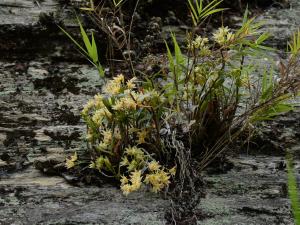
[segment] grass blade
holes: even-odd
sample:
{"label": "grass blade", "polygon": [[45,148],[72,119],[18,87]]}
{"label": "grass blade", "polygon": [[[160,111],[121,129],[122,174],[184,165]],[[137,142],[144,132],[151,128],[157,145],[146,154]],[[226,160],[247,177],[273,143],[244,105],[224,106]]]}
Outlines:
{"label": "grass blade", "polygon": [[81,35],[84,42],[86,48],[88,52],[88,54],[91,58],[92,52],[92,46],[86,32],[85,31],[79,19],[78,20],[78,21],[80,28]]}
{"label": "grass blade", "polygon": [[288,178],[288,191],[291,202],[291,205],[296,225],[300,225],[300,209],[299,196],[298,191],[296,178],[294,172],[292,156],[288,156],[287,160]]}
{"label": "grass blade", "polygon": [[98,56],[97,47],[94,37],[93,32],[92,34],[92,40],[91,51],[91,55],[90,55],[94,63],[97,63],[98,61]]}
{"label": "grass blade", "polygon": [[84,54],[88,55],[88,53],[75,39],[66,31],[60,26],[58,26],[65,35],[79,48]]}

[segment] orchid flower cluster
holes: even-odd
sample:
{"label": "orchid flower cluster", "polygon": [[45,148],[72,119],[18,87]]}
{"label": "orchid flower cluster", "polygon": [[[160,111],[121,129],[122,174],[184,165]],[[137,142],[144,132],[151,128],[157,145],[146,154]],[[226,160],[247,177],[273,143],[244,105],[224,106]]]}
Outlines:
{"label": "orchid flower cluster", "polygon": [[[157,192],[161,191],[169,185],[171,177],[175,175],[175,166],[170,170],[159,164],[155,159],[155,152],[148,152],[152,145],[158,141],[154,131],[157,129],[155,121],[157,116],[156,110],[158,105],[164,103],[164,98],[157,90],[138,88],[138,79],[134,77],[126,82],[124,76],[120,74],[107,82],[103,89],[102,94],[98,94],[84,106],[81,114],[87,125],[87,140],[92,151],[89,168],[96,170],[104,176],[113,177],[120,180],[121,184],[121,191],[126,195],[141,188],[143,182],[150,186],[152,191]],[[68,169],[75,167],[79,157],[75,154],[65,161]]]}

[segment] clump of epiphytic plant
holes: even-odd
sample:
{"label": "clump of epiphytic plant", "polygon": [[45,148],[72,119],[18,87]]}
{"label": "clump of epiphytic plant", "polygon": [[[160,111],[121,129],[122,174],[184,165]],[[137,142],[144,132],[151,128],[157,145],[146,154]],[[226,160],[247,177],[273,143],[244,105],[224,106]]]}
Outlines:
{"label": "clump of epiphytic plant", "polygon": [[161,110],[160,106],[164,100],[155,89],[139,89],[137,86],[137,78],[132,78],[126,82],[122,73],[108,82],[103,89],[103,94],[97,94],[94,99],[89,101],[82,111],[82,116],[88,127],[87,139],[92,150],[90,168],[95,169],[105,176],[112,176],[121,180],[121,188],[125,194],[127,194],[140,188],[143,180],[144,183],[150,184],[154,192],[160,191],[169,184],[171,175],[175,173],[175,167],[168,169],[163,165],[159,164],[155,155],[159,155],[160,151],[160,141],[159,126],[161,114]]}
{"label": "clump of epiphytic plant", "polygon": [[[168,72],[162,72],[156,76],[148,77],[136,77],[126,78],[121,74],[108,81],[101,92],[88,102],[82,112],[82,116],[87,125],[87,139],[89,146],[87,153],[90,159],[79,163],[81,159],[75,154],[65,162],[69,169],[85,164],[103,176],[115,178],[120,181],[123,193],[127,194],[141,188],[143,183],[150,186],[153,192],[158,192],[167,187],[173,178],[184,180],[194,160],[196,169],[200,172],[214,159],[226,150],[231,142],[238,138],[245,130],[254,126],[257,122],[270,119],[279,114],[290,110],[294,107],[286,101],[298,93],[300,85],[297,68],[300,51],[300,32],[296,33],[289,45],[289,57],[286,63],[280,63],[279,74],[275,74],[275,65],[270,58],[266,58],[266,52],[271,50],[262,44],[270,36],[259,31],[261,24],[247,18],[247,12],[240,29],[234,31],[226,27],[221,27],[210,37],[204,37],[196,32],[198,26],[209,16],[222,10],[215,8],[221,1],[214,1],[205,7],[202,0],[188,1],[194,26],[187,36],[187,45],[184,49],[179,46],[175,34],[171,34],[174,50],[166,43],[168,62]],[[255,62],[249,56],[264,59],[266,65]],[[94,42],[92,38],[92,47]]]}

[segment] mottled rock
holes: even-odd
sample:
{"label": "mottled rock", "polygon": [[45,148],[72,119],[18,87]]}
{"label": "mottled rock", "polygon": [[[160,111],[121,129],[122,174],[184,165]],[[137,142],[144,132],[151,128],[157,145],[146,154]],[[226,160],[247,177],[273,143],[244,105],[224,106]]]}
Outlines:
{"label": "mottled rock", "polygon": [[4,225],[13,224],[100,224],[125,224],[145,224],[161,225],[165,224],[164,215],[164,211],[168,204],[168,201],[161,199],[158,195],[147,193],[137,193],[125,198],[118,189],[110,186],[102,187],[75,187],[67,184],[63,178],[57,177],[48,177],[41,174],[36,170],[30,169],[14,175],[7,179],[0,180],[0,205],[5,206],[0,208],[0,223]]}
{"label": "mottled rock", "polygon": [[278,10],[278,8],[272,8],[262,15],[257,18],[259,20],[264,20],[264,31],[268,31],[273,37],[267,41],[267,43],[282,50],[286,50],[286,45],[290,38],[293,32],[294,32],[299,28],[300,24],[300,2],[297,0],[290,0],[290,7]]}
{"label": "mottled rock", "polygon": [[[70,185],[77,178],[65,173],[64,160],[71,152],[85,150],[85,126],[80,118],[80,111],[87,100],[100,90],[103,82],[94,68],[74,60],[81,57],[71,57],[70,49],[75,49],[63,34],[59,33],[55,23],[65,17],[64,23],[72,27],[74,23],[69,18],[69,8],[60,11],[63,1],[48,0],[42,1],[22,0],[1,0],[0,6],[0,65],[0,224],[6,225],[11,224],[66,224],[133,224],[158,225],[166,223],[164,216],[171,202],[162,196],[143,191],[124,197],[118,188],[110,185],[81,187]],[[286,172],[283,150],[276,153],[280,156],[274,157],[275,148],[269,147],[269,152],[263,151],[259,157],[251,155],[234,157],[229,168],[223,173],[210,173],[205,176],[208,194],[198,207],[198,224],[211,225],[254,225],[278,224],[287,225],[292,224],[289,201],[287,197]],[[300,5],[296,0],[292,0],[290,9],[271,9],[261,17],[268,19],[265,28],[275,34],[275,41],[272,45],[281,47],[285,44],[290,32],[300,24],[299,17]],[[299,151],[300,118],[298,110],[265,125],[264,131],[274,144],[289,144],[289,149],[297,155]],[[164,38],[169,38],[170,30],[177,33],[178,42],[184,43],[187,27],[183,26],[178,27],[179,21],[171,11],[166,19],[170,26],[162,26],[161,21],[158,17],[149,24],[149,31],[155,31]],[[164,46],[164,42],[149,33],[147,42],[156,41],[157,46]],[[300,165],[297,161],[295,167],[299,175]],[[249,153],[258,153],[253,150]],[[65,177],[54,176],[58,174]],[[156,70],[151,67],[150,71]]]}

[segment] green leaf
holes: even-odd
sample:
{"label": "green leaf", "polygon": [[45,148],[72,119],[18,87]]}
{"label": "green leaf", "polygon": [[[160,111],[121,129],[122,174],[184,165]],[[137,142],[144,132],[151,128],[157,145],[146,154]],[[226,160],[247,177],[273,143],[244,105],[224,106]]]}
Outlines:
{"label": "green leaf", "polygon": [[[190,8],[193,21],[195,26],[197,25],[197,19],[196,16],[197,18],[197,13],[195,8],[192,2],[192,0],[188,0],[188,1]],[[198,2],[197,0],[196,2]],[[201,2],[202,4],[202,1]]]}
{"label": "green leaf", "polygon": [[248,18],[249,11],[248,8],[248,4],[247,4],[245,12],[243,18],[243,24],[245,24],[247,22]]}
{"label": "green leaf", "polygon": [[295,221],[295,225],[300,225],[300,211],[299,194],[297,186],[297,183],[294,170],[292,157],[289,155],[288,154],[287,161],[288,179],[288,191],[291,202],[291,205]]}
{"label": "green leaf", "polygon": [[110,103],[108,99],[105,98],[103,99],[102,100],[103,103],[110,113],[114,114],[114,110],[112,109],[112,105]]}
{"label": "green leaf", "polygon": [[198,13],[199,12],[201,12],[203,8],[203,1],[202,0],[200,1],[196,1],[196,5]]}
{"label": "green leaf", "polygon": [[201,17],[201,18],[205,18],[209,16],[210,15],[220,12],[225,10],[225,8],[218,8],[220,9],[215,9],[210,11],[206,13],[202,16]]}
{"label": "green leaf", "polygon": [[98,56],[97,47],[94,37],[93,32],[92,34],[92,41],[91,50],[91,54],[90,56],[94,63],[97,63],[98,61]]}
{"label": "green leaf", "polygon": [[104,77],[105,73],[105,72],[101,64],[99,62],[97,66],[96,64],[96,66],[101,77]]}
{"label": "green leaf", "polygon": [[[220,0],[214,0],[212,1],[208,4],[208,5],[203,8],[204,9],[199,12],[202,12],[209,11],[217,6],[223,2],[223,0],[218,1]],[[204,0],[200,0],[201,2]]]}
{"label": "green leaf", "polygon": [[261,34],[255,42],[258,46],[259,45],[261,44],[271,36],[269,33],[265,33]]}
{"label": "green leaf", "polygon": [[184,58],[183,56],[180,48],[176,38],[174,34],[170,34],[172,35],[173,45],[174,43],[175,56],[176,64],[178,65],[182,65],[184,62]]}
{"label": "green leaf", "polygon": [[274,86],[273,82],[274,77],[273,72],[273,67],[270,69],[269,76],[268,78],[268,70],[266,67],[264,70],[262,81],[262,93],[260,98],[262,102],[266,101],[272,97],[273,93],[273,86]]}
{"label": "green leaf", "polygon": [[292,105],[288,104],[281,103],[276,105],[271,109],[274,111],[273,114],[271,112],[271,116],[276,116],[280,114],[285,113],[294,109],[294,107]]}
{"label": "green leaf", "polygon": [[88,37],[79,19],[77,18],[79,26],[80,26],[80,30],[81,34],[83,40],[89,56],[92,58],[91,55],[92,57],[92,46]]}
{"label": "green leaf", "polygon": [[125,0],[113,0],[114,5],[116,8],[120,6],[124,1]]}
{"label": "green leaf", "polygon": [[223,9],[214,9],[224,0],[214,0],[212,1],[207,5],[203,8],[203,0],[196,0],[195,3],[191,0],[188,0],[189,7],[191,12],[192,18],[195,27],[196,26],[199,24],[201,20],[205,20],[208,16],[213,14],[225,10]]}
{"label": "green leaf", "polygon": [[168,45],[166,41],[165,42],[166,45],[168,58],[169,62],[169,67],[171,71],[172,72],[174,73],[175,72],[175,68],[173,67],[175,67],[174,60],[173,56]]}
{"label": "green leaf", "polygon": [[291,42],[288,42],[288,46],[290,51],[293,55],[297,55],[300,51],[300,28],[298,31],[293,34]]}

